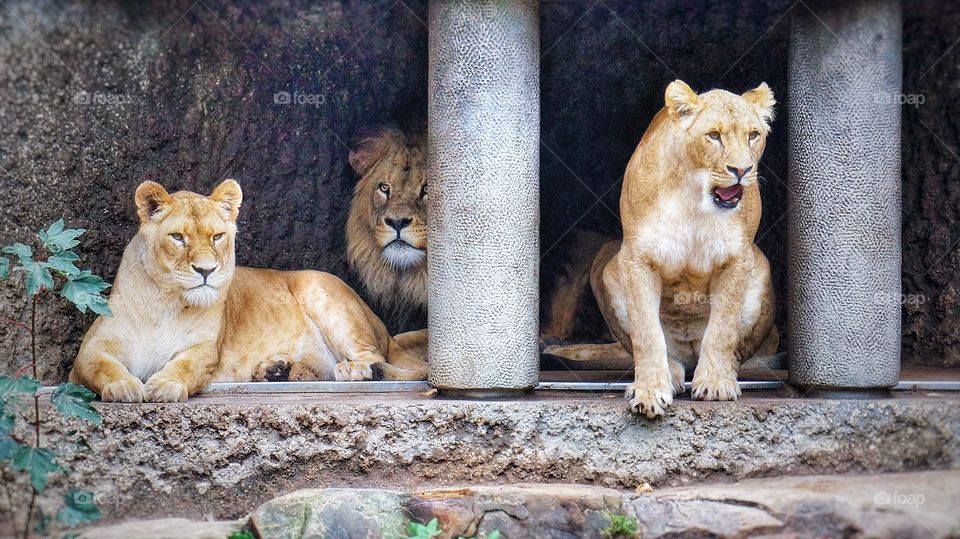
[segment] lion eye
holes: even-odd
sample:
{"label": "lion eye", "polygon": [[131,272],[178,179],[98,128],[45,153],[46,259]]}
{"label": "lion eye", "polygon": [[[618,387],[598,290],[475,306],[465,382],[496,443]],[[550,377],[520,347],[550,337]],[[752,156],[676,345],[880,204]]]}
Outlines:
{"label": "lion eye", "polygon": [[707,132],[707,137],[711,139],[712,140],[719,142],[721,137],[720,132],[715,130],[708,133]]}
{"label": "lion eye", "polygon": [[428,193],[427,184],[424,184],[421,189],[421,198],[423,198],[427,197]]}
{"label": "lion eye", "polygon": [[218,233],[214,235],[212,239],[216,243],[220,241],[224,238],[225,234],[223,233]]}
{"label": "lion eye", "polygon": [[177,243],[183,245],[185,242],[183,235],[179,233],[173,233],[169,236]]}
{"label": "lion eye", "polygon": [[756,140],[759,136],[760,135],[759,132],[755,131],[751,131],[749,135],[749,139],[751,142]]}
{"label": "lion eye", "polygon": [[386,196],[389,196],[390,190],[390,186],[384,183],[380,183],[378,186],[378,191],[382,193]]}

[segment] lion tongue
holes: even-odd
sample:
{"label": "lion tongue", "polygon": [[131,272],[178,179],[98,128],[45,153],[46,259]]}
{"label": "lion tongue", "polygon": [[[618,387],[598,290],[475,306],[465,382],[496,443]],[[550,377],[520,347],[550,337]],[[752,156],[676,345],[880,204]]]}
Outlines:
{"label": "lion tongue", "polygon": [[727,187],[719,187],[715,189],[715,192],[722,200],[727,201],[735,197],[739,196],[742,192],[742,185],[737,184]]}

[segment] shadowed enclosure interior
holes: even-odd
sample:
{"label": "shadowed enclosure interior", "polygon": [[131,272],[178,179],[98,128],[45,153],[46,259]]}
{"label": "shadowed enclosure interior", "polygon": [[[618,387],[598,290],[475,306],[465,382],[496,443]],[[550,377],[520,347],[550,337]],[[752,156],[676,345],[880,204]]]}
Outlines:
{"label": "shadowed enclosure interior", "polygon": [[[345,262],[344,226],[355,179],[346,158],[357,137],[384,124],[423,130],[427,113],[427,2],[342,2],[233,5],[209,2],[190,10],[190,2],[151,3],[83,2],[64,7],[55,2],[12,2],[0,17],[0,92],[9,97],[0,124],[0,193],[7,202],[0,209],[0,244],[16,242],[61,216],[71,225],[90,229],[80,250],[96,273],[112,280],[124,246],[137,227],[131,195],[139,182],[151,178],[171,188],[208,192],[221,178],[236,177],[246,192],[239,224],[237,263],[281,269],[311,268],[332,272],[363,292]],[[780,103],[760,171],[764,214],[756,241],[770,260],[778,301],[778,326],[786,328],[787,211],[788,55],[791,12],[805,7],[791,2],[542,2],[540,9],[540,181],[541,303],[544,307],[564,265],[577,257],[573,228],[619,235],[619,197],[624,167],[643,131],[662,103],[665,85],[680,77],[698,91],[721,88],[740,93],[766,80]],[[957,151],[960,135],[951,122],[960,100],[955,86],[960,54],[947,48],[960,36],[960,6],[920,1],[903,8],[903,94],[924,97],[902,108],[903,294],[917,300],[903,302],[903,364],[953,367],[959,365],[960,309],[956,307],[960,197]],[[47,360],[46,381],[63,380],[91,317],[76,316],[62,304],[41,315],[41,353]],[[17,368],[26,362],[27,337],[6,326],[0,328],[1,353]],[[20,320],[28,316],[19,291],[4,288],[0,316]],[[393,332],[423,327],[425,313],[382,314]],[[276,98],[283,91],[295,97],[287,104]],[[588,334],[591,322],[590,310],[581,322]]]}

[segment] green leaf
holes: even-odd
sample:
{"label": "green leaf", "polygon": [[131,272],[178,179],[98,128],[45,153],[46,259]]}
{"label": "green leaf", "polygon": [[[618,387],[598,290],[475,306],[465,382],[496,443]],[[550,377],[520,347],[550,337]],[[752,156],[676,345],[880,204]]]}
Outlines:
{"label": "green leaf", "polygon": [[42,508],[38,507],[36,510],[37,515],[36,522],[34,529],[35,532],[43,534],[47,527],[51,519],[50,515],[48,515],[44,512]]}
{"label": "green leaf", "polygon": [[38,263],[31,260],[21,260],[21,265],[15,268],[15,271],[23,271],[27,273],[26,280],[27,295],[31,296],[36,295],[41,289],[45,288],[52,289],[54,285],[53,279],[45,263]]}
{"label": "green leaf", "polygon": [[18,394],[22,394],[33,395],[39,387],[39,382],[32,378],[26,376],[15,378],[5,374],[0,374],[0,399],[6,400],[8,396],[12,396]]}
{"label": "green leaf", "polygon": [[22,265],[29,262],[32,262],[32,249],[28,246],[21,243],[16,243],[12,245],[4,247],[0,252],[11,255],[17,256],[18,262]]}
{"label": "green leaf", "polygon": [[4,411],[0,407],[0,432],[6,432],[8,433],[12,431],[15,425],[15,416],[11,414],[7,414],[2,412]]}
{"label": "green leaf", "polygon": [[80,385],[69,383],[63,383],[55,391],[52,398],[52,403],[63,417],[78,417],[99,427],[102,423],[102,419],[99,413],[90,404],[97,395],[85,387]]}
{"label": "green leaf", "polygon": [[78,255],[71,251],[64,251],[53,255],[46,261],[47,267],[65,276],[75,275],[80,273],[82,271],[73,263],[80,259]]}
{"label": "green leaf", "polygon": [[437,518],[433,518],[426,526],[415,522],[410,522],[408,526],[409,531],[412,535],[411,539],[430,539],[440,534],[439,524]]}
{"label": "green leaf", "polygon": [[20,447],[20,445],[6,432],[0,432],[0,461],[5,461],[12,458]]}
{"label": "green leaf", "polygon": [[59,253],[77,246],[80,242],[77,238],[85,233],[85,229],[65,229],[64,221],[61,219],[54,223],[45,231],[41,230],[38,235],[45,246],[50,253]]}
{"label": "green leaf", "polygon": [[98,276],[94,275],[87,269],[74,275],[68,276],[68,281],[61,290],[61,296],[72,302],[81,312],[85,312],[88,307],[94,312],[106,316],[112,316],[107,300],[100,293],[111,286],[111,285]]}
{"label": "green leaf", "polygon": [[64,497],[65,506],[58,511],[57,520],[69,527],[95,522],[101,518],[100,509],[96,506],[94,493],[74,488],[70,488],[68,492]]}
{"label": "green leaf", "polygon": [[9,276],[10,272],[10,261],[5,257],[0,257],[0,279],[5,279]]}
{"label": "green leaf", "polygon": [[240,530],[242,531],[237,531],[230,534],[227,539],[255,539],[253,535],[250,531],[246,530]]}
{"label": "green leaf", "polygon": [[48,475],[59,468],[55,461],[55,455],[49,448],[20,447],[16,452],[13,458],[13,469],[17,471],[28,471],[30,476],[31,482],[35,490],[39,493],[43,492],[47,484]]}

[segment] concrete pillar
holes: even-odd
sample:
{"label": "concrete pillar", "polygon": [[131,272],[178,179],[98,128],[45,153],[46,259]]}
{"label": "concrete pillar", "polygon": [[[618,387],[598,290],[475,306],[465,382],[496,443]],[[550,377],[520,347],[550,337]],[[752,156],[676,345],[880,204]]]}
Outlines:
{"label": "concrete pillar", "polygon": [[431,0],[429,7],[428,156],[429,172],[428,222],[429,256],[429,382],[442,390],[478,395],[534,388],[538,380],[539,169],[539,50],[538,3],[530,0]]}
{"label": "concrete pillar", "polygon": [[789,238],[789,349],[791,382],[804,387],[831,389],[892,387],[898,380],[900,361],[901,315],[901,253],[900,94],[902,78],[901,39],[901,6],[898,0],[813,1],[794,9],[789,58],[789,159],[790,163]]}

